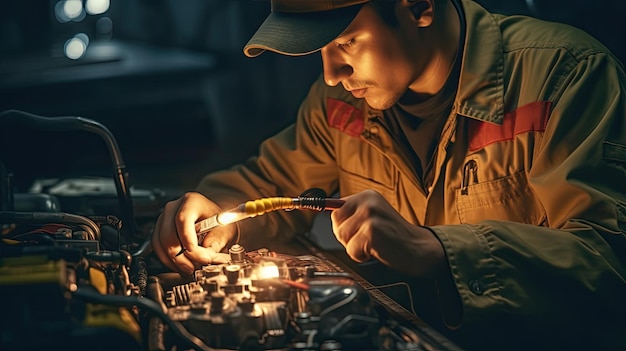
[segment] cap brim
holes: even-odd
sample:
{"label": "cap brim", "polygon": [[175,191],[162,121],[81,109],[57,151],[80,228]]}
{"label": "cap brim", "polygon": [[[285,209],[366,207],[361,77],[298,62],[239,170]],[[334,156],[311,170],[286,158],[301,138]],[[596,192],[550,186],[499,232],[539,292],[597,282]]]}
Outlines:
{"label": "cap brim", "polygon": [[317,51],[339,36],[348,26],[361,8],[361,4],[328,11],[309,13],[295,13],[275,12],[271,13],[244,47],[244,54],[249,57],[255,57],[267,50],[286,55],[295,56],[306,55]]}

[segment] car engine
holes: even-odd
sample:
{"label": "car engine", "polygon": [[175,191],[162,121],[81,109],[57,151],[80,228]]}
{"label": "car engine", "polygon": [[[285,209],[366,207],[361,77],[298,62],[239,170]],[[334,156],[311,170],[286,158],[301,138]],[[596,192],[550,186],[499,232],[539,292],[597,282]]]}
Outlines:
{"label": "car engine", "polygon": [[[303,254],[289,254],[262,248],[250,251],[238,244],[228,247],[228,263],[201,266],[190,277],[167,271],[151,252],[149,225],[138,225],[124,163],[114,138],[105,127],[96,122],[78,117],[47,118],[18,111],[0,112],[0,122],[54,131],[75,129],[95,133],[106,141],[114,166],[111,188],[116,190],[117,206],[102,214],[102,206],[84,207],[87,203],[110,202],[111,198],[92,190],[103,188],[100,181],[83,183],[78,179],[72,179],[71,193],[13,192],[10,171],[0,161],[0,285],[3,301],[0,317],[0,350],[87,350],[170,351],[193,350],[322,350],[326,351],[353,350],[458,350],[456,346],[425,325],[407,319],[377,297],[356,276],[325,257],[303,238],[299,238]],[[68,199],[81,204],[77,211],[63,212],[61,208],[72,208],[58,199]],[[146,223],[159,217],[157,211]],[[79,184],[99,184],[86,187]]]}

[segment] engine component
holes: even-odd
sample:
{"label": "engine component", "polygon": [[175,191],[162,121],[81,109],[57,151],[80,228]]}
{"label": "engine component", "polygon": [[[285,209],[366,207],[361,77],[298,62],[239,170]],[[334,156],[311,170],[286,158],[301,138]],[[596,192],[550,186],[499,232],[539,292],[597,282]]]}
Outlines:
{"label": "engine component", "polygon": [[103,252],[91,254],[93,260],[86,258],[84,249],[53,246],[8,247],[3,245],[0,249],[0,287],[7,302],[3,307],[3,312],[0,318],[0,350],[45,350],[52,346],[66,350],[81,350],[87,347],[91,350],[105,350],[116,349],[139,350],[142,344],[139,322],[130,309],[116,307],[105,304],[89,303],[73,298],[72,293],[80,287],[102,294],[130,295],[131,285],[121,263],[121,255],[109,255]]}
{"label": "engine component", "polygon": [[[313,255],[290,256],[263,249],[247,252],[238,244],[230,248],[231,261],[225,264],[206,265],[195,271],[192,281],[180,283],[166,274],[149,278],[149,297],[155,299],[169,319],[181,325],[203,345],[200,349],[220,350],[425,350],[418,337],[380,315],[380,309],[356,280],[329,263]],[[153,350],[176,350],[194,348],[188,341],[178,338],[165,326],[155,327],[159,322],[152,318],[148,338],[148,345],[157,345]],[[402,344],[402,348],[395,348],[396,344]]]}

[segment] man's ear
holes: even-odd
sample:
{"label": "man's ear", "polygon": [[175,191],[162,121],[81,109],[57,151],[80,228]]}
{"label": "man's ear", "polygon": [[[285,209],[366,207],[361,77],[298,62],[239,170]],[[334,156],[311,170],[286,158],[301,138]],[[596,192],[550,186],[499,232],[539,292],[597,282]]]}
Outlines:
{"label": "man's ear", "polygon": [[431,25],[433,21],[434,15],[434,11],[433,0],[404,0],[412,14],[414,19],[419,27],[426,27]]}

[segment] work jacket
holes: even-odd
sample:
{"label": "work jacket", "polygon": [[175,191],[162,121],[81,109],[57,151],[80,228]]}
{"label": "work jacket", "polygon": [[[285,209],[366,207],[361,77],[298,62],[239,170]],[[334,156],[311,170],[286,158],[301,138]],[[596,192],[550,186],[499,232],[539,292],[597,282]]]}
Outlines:
{"label": "work jacket", "polygon": [[[626,349],[626,270],[625,266],[626,244],[626,77],[621,63],[601,44],[578,29],[519,16],[506,17],[489,13],[474,2],[465,0],[462,4],[467,26],[460,77],[453,108],[442,130],[434,156],[432,184],[421,184],[398,138],[387,131],[380,111],[369,108],[364,100],[355,98],[341,86],[328,87],[321,78],[314,83],[299,110],[296,123],[262,143],[258,157],[225,171],[206,176],[197,189],[226,209],[248,200],[274,196],[296,196],[308,188],[322,188],[329,194],[349,195],[368,189],[377,190],[410,223],[427,227],[435,233],[445,249],[452,276],[462,302],[462,323],[449,327],[486,333],[481,343],[499,342],[496,328],[508,328],[509,335],[523,335],[533,328],[551,335],[563,333],[563,345],[595,342],[595,349]],[[277,212],[240,222],[242,240],[256,246],[269,239],[284,238],[306,231],[311,226],[312,214],[306,211]]]}

